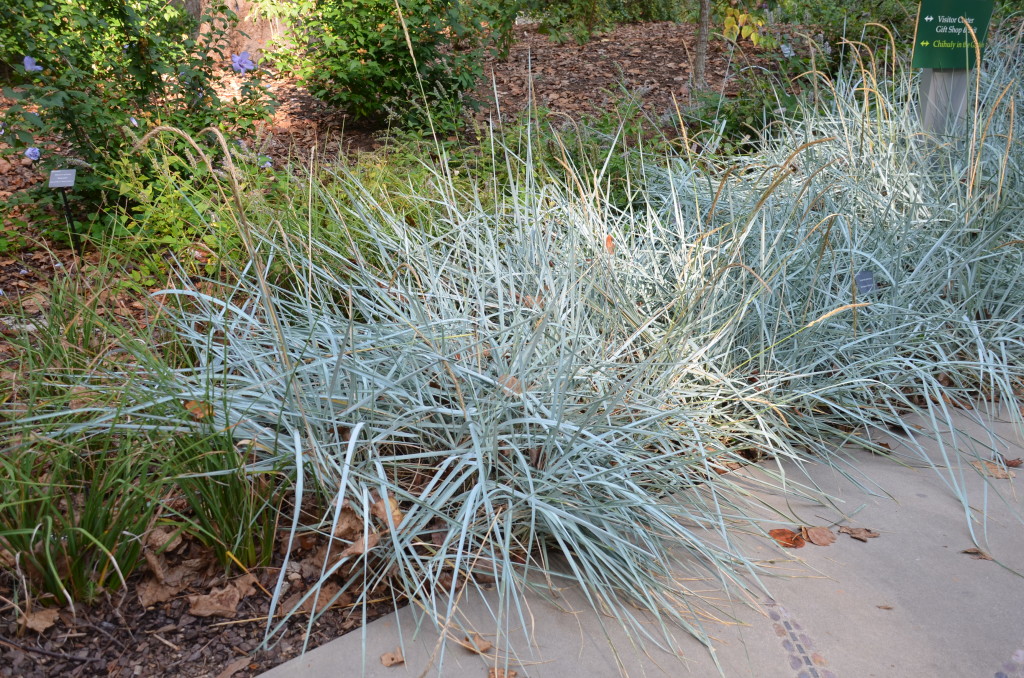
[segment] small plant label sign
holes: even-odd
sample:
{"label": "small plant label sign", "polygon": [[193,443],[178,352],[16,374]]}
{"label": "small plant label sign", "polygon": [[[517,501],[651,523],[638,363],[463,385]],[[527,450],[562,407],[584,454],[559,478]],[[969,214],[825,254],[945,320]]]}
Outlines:
{"label": "small plant label sign", "polygon": [[876,286],[874,275],[871,270],[857,272],[854,277],[854,280],[857,292],[861,294],[866,294],[875,290]]}
{"label": "small plant label sign", "polygon": [[76,180],[76,169],[64,169],[62,170],[55,170],[51,171],[49,179],[48,187],[52,189],[57,188],[72,188]]}

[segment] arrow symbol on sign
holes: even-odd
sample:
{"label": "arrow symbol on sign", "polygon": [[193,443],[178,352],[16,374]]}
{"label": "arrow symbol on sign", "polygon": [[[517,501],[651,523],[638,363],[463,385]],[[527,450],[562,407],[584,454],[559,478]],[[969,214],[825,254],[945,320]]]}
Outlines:
{"label": "arrow symbol on sign", "polygon": [[919,44],[924,47],[930,46],[928,45],[931,44],[927,41],[923,41]]}
{"label": "arrow symbol on sign", "polygon": [[926,17],[925,16],[925,21],[928,22],[929,22],[933,21],[934,17],[930,15]]}

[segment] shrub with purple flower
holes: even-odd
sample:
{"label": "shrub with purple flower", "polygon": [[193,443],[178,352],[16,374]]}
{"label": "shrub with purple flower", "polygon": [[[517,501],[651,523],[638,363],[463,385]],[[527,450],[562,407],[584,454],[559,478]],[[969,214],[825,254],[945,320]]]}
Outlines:
{"label": "shrub with purple flower", "polygon": [[[162,174],[142,170],[165,154],[177,152],[178,146],[152,144],[153,159],[131,151],[141,132],[159,124],[191,130],[217,126],[236,134],[247,134],[257,120],[266,119],[274,108],[255,61],[256,51],[230,56],[229,37],[238,17],[218,1],[199,17],[192,17],[179,2],[167,4],[167,0],[133,0],[127,5],[103,0],[77,0],[73,2],[15,2],[19,11],[6,13],[1,21],[12,40],[0,40],[2,62],[15,77],[3,94],[12,101],[0,115],[0,139],[25,164],[63,164],[61,149],[37,146],[43,139],[59,137],[66,141],[69,154],[95,170],[81,174],[75,188],[78,201],[90,219],[74,223],[74,232],[98,234],[108,226],[122,228],[121,196],[135,196],[166,180]],[[180,237],[179,223],[162,217],[144,225],[148,242],[165,237]],[[36,222],[47,236],[63,242],[69,235],[64,219],[45,211]],[[243,74],[239,96],[226,96],[217,85],[230,67]],[[114,5],[131,6],[132,22],[113,21],[107,10]],[[130,220],[144,209],[130,200]],[[6,237],[0,235],[0,250]]]}
{"label": "shrub with purple flower", "polygon": [[256,69],[256,64],[251,60],[249,51],[243,51],[242,53],[231,56],[232,68],[237,72],[243,75],[247,72]]}

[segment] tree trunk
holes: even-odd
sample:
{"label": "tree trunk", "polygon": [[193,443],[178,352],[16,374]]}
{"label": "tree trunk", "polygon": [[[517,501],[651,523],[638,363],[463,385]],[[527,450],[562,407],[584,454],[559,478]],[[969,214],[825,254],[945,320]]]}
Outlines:
{"label": "tree trunk", "polygon": [[693,76],[693,86],[698,90],[706,89],[707,85],[706,76],[706,66],[709,43],[709,38],[711,18],[711,0],[700,0],[700,10],[696,51]]}

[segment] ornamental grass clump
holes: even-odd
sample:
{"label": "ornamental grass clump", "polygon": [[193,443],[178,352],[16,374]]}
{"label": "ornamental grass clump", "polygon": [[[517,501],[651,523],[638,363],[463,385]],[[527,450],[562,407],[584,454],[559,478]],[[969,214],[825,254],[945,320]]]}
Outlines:
{"label": "ornamental grass clump", "polygon": [[[711,578],[735,593],[760,584],[758,566],[738,551],[730,535],[741,529],[763,530],[750,511],[748,492],[722,471],[726,463],[756,457],[785,491],[827,500],[785,473],[787,460],[841,464],[835,450],[846,442],[882,451],[872,434],[915,415],[936,429],[955,428],[954,413],[1007,412],[1019,422],[1014,391],[1022,385],[1022,154],[1014,117],[1021,90],[1012,86],[1020,40],[992,46],[993,64],[980,75],[966,139],[928,139],[919,133],[909,74],[898,61],[887,71],[862,58],[860,67],[819,83],[835,100],[812,107],[755,155],[718,170],[711,155],[652,161],[635,200],[623,209],[608,199],[602,168],[579,168],[560,183],[534,161],[529,133],[523,149],[497,149],[489,166],[508,170],[501,176],[457,179],[443,162],[409,186],[371,192],[346,168],[318,175],[294,173],[283,195],[241,194],[238,173],[227,159],[222,219],[235,218],[250,258],[217,280],[182,276],[159,293],[174,344],[188,346],[194,361],[174,369],[140,353],[122,405],[68,431],[138,429],[229,434],[248,474],[280,474],[291,482],[282,552],[289,555],[299,534],[315,532],[327,545],[316,586],[302,600],[354,595],[359,603],[385,588],[447,630],[466,588],[496,586],[498,626],[529,625],[519,594],[529,587],[578,583],[595,609],[610,613],[637,637],[671,645],[668,628],[679,624],[707,642],[698,608],[705,604],[683,577]],[[287,595],[285,562],[271,603],[270,639],[302,604]],[[962,439],[945,456],[986,454],[986,441]],[[969,504],[962,482],[950,472],[949,485]]]}
{"label": "ornamental grass clump", "polygon": [[[681,321],[706,323],[710,303],[719,314],[737,318],[727,341],[719,343],[716,361],[725,371],[783,375],[792,408],[816,416],[792,418],[790,429],[814,431],[854,428],[868,433],[873,425],[897,423],[908,411],[917,410],[933,423],[949,421],[951,408],[964,408],[982,397],[981,408],[991,414],[1013,400],[1020,386],[1022,294],[1021,146],[1014,112],[1023,101],[1016,79],[1020,58],[1019,38],[993,46],[993,63],[979,75],[964,135],[937,140],[922,134],[913,105],[915,80],[900,69],[888,79],[864,57],[864,66],[818,86],[833,91],[828,110],[805,113],[803,121],[781,131],[762,155],[737,159],[727,181],[702,187],[685,162],[663,174],[661,215],[689,230],[679,243],[684,252],[712,251],[715,271],[727,271],[737,282],[719,286]],[[811,321],[843,306],[850,309],[808,326]],[[1019,421],[1018,408],[1009,406],[1008,415]]]}

